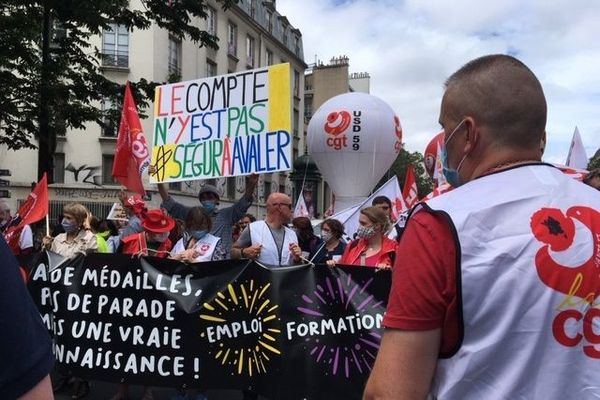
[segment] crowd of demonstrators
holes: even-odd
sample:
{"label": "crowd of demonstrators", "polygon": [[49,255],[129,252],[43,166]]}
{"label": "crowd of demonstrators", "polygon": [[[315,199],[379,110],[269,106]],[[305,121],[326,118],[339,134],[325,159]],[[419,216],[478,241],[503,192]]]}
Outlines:
{"label": "crowd of demonstrators", "polygon": [[298,239],[295,232],[286,225],[292,221],[292,203],[290,197],[282,193],[271,193],[266,200],[266,219],[250,223],[246,229],[242,232],[240,238],[234,243],[231,253],[232,259],[249,258],[266,265],[285,266],[299,263],[302,251],[298,244]]}
{"label": "crowd of demonstrators", "polygon": [[332,259],[326,262],[330,266],[334,266],[337,264],[375,267],[381,269],[388,269],[393,267],[396,247],[396,242],[388,238],[386,234],[389,230],[391,224],[387,213],[379,207],[372,206],[360,210],[359,221],[359,226],[356,233],[356,239],[352,241],[346,246],[343,254],[338,263]]}
{"label": "crowd of demonstrators", "polygon": [[222,239],[211,234],[212,224],[212,220],[202,207],[191,207],[185,220],[185,230],[181,239],[176,243],[171,252],[172,258],[181,261],[189,263],[193,263],[222,260],[226,258],[226,252],[222,245]]}
{"label": "crowd of demonstrators", "polygon": [[[252,174],[246,180],[246,186],[244,195],[233,205],[222,209],[218,209],[220,198],[219,192],[215,186],[208,184],[204,185],[198,194],[198,199],[202,207],[211,218],[212,222],[212,228],[210,233],[217,237],[221,238],[223,248],[225,249],[227,258],[229,258],[232,245],[232,232],[234,225],[247,211],[252,204],[254,198],[254,194],[259,178],[258,174]],[[163,183],[159,183],[158,188],[162,201],[161,208],[164,208],[173,218],[185,220],[190,208],[174,200],[169,194],[167,185]],[[156,171],[153,165],[149,170],[150,174]]]}
{"label": "crowd of demonstrators", "polygon": [[[392,288],[383,323],[385,330],[377,358],[365,390],[365,399],[441,398],[472,399],[520,398],[545,399],[592,398],[597,396],[598,373],[565,374],[563,366],[575,371],[597,371],[597,358],[580,343],[587,334],[591,343],[593,318],[586,313],[593,309],[593,289],[573,288],[577,274],[585,275],[585,288],[600,288],[600,275],[583,271],[597,269],[598,248],[593,249],[600,231],[597,215],[600,205],[598,192],[568,177],[555,167],[541,162],[540,143],[545,141],[547,110],[545,97],[540,82],[529,68],[512,56],[492,55],[475,59],[461,68],[448,79],[442,100],[439,120],[444,130],[442,153],[444,176],[454,189],[419,206],[410,216],[396,252],[402,255],[393,271]],[[594,240],[574,240],[576,231],[586,230]],[[574,297],[584,299],[577,303],[565,301]]]}

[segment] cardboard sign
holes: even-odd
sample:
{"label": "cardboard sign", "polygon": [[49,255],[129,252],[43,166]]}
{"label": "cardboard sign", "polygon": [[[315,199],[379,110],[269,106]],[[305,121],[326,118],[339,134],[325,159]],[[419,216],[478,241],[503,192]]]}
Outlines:
{"label": "cardboard sign", "polygon": [[112,207],[106,219],[108,220],[127,221],[128,221],[128,219],[127,214],[121,203],[117,202],[115,202]]}
{"label": "cardboard sign", "polygon": [[170,182],[245,175],[252,173],[269,173],[291,169],[293,140],[291,130],[290,64],[280,64],[273,66],[202,79],[165,85],[156,88],[155,96],[154,125],[152,139],[152,163],[158,171],[151,177],[151,183]]}

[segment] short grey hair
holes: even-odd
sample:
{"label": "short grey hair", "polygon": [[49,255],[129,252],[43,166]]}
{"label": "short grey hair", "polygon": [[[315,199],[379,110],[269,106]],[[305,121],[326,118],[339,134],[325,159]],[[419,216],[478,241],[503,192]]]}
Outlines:
{"label": "short grey hair", "polygon": [[5,212],[10,212],[10,208],[6,202],[4,201],[0,201],[0,211]]}

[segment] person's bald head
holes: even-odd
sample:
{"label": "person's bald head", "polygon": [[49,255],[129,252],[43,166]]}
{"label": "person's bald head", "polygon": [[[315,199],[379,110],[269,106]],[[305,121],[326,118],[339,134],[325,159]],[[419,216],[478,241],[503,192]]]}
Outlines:
{"label": "person's bald head", "polygon": [[547,116],[546,100],[540,83],[531,70],[516,58],[506,55],[489,55],[472,60],[453,74],[446,82],[446,90],[442,103],[442,113],[458,122],[468,116],[472,117],[489,132],[489,140],[497,146],[516,148],[540,148],[540,143],[544,135]]}
{"label": "person's bald head", "polygon": [[292,203],[290,197],[283,193],[276,192],[270,194],[267,199],[266,204],[267,216],[271,218],[278,218],[281,223],[290,223],[292,216],[292,210],[291,212]]}

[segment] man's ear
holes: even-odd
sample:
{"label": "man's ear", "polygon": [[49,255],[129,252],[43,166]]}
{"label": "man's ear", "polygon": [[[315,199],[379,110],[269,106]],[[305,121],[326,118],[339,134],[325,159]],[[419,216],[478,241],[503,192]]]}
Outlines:
{"label": "man's ear", "polygon": [[466,132],[464,146],[463,150],[465,150],[463,154],[467,154],[471,152],[479,144],[480,138],[480,131],[478,126],[474,118],[469,116],[465,118],[465,123],[464,121]]}

